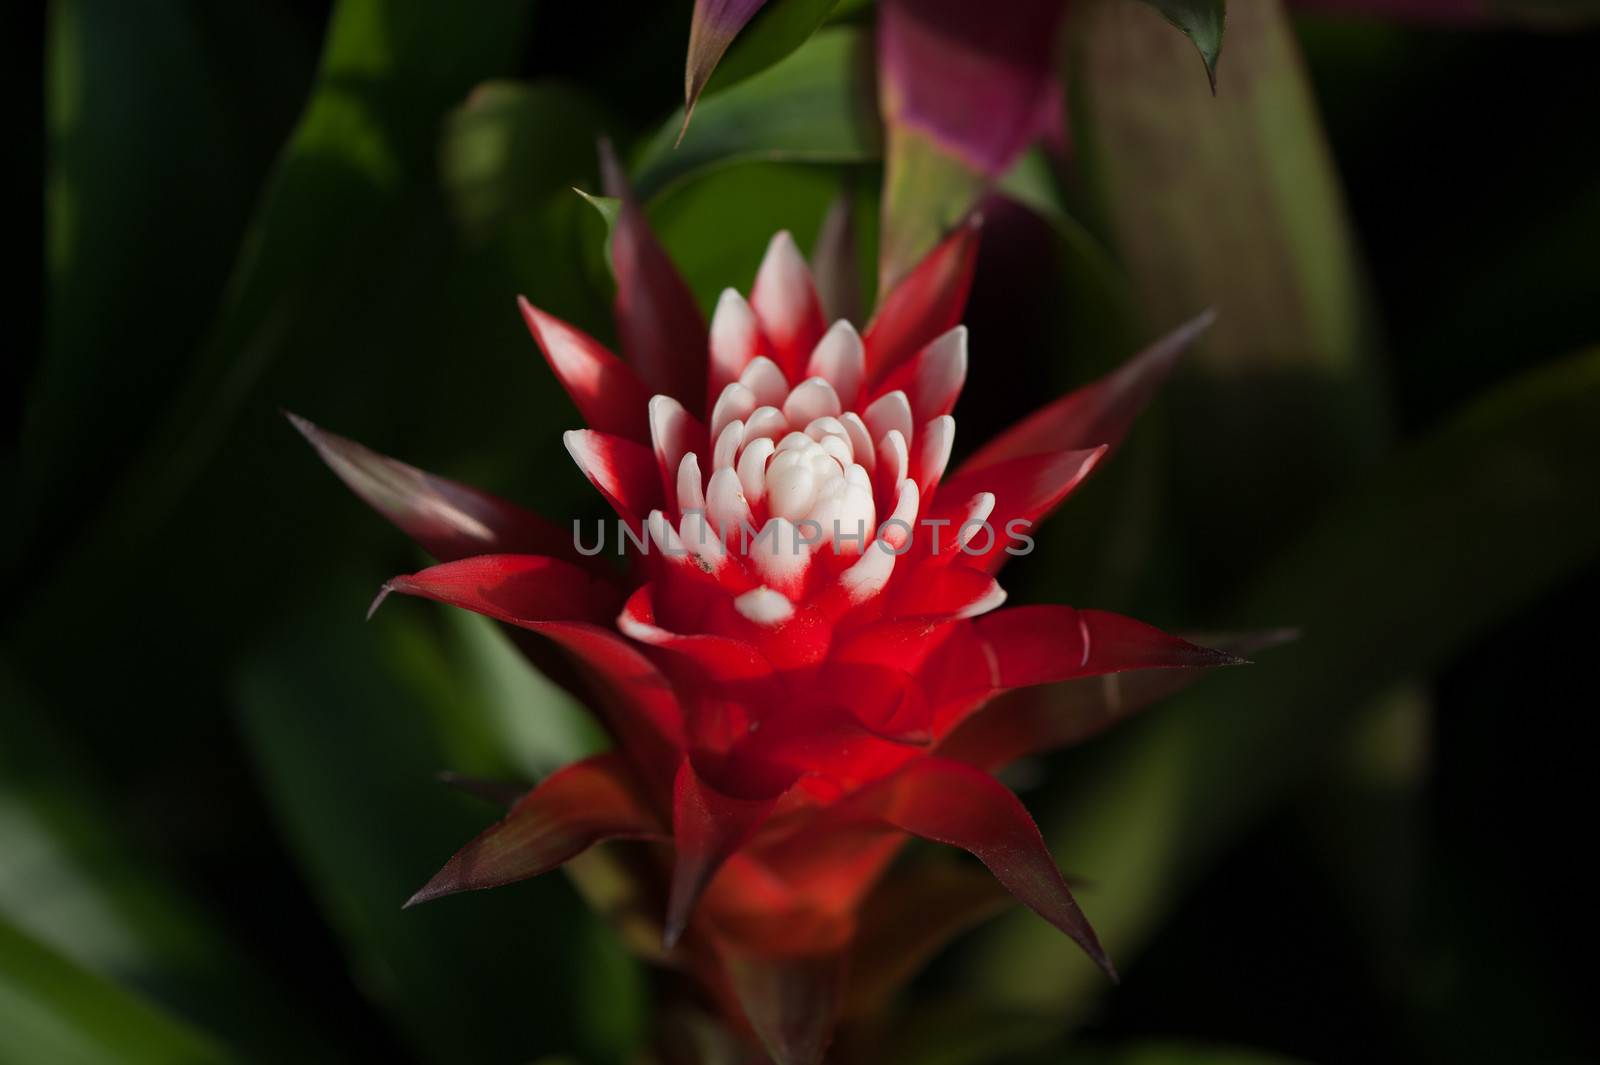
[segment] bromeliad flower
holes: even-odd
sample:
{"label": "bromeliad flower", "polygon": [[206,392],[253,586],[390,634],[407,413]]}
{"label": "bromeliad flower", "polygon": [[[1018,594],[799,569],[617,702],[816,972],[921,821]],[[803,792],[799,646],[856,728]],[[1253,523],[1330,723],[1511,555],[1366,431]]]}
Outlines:
{"label": "bromeliad flower", "polygon": [[441,561],[384,588],[466,608],[543,637],[542,655],[559,648],[615,749],[552,774],[446,864],[412,901],[507,883],[552,869],[605,839],[671,844],[637,851],[641,891],[655,886],[662,959],[691,972],[737,1027],[753,1029],[778,1062],[819,1061],[845,997],[845,972],[903,971],[862,956],[873,930],[865,900],[912,835],[970,851],[1014,896],[1078,943],[1108,974],[1113,968],[1024,807],[991,773],[1020,754],[1076,738],[1102,718],[1061,719],[991,703],[1002,692],[1092,676],[1104,721],[1231,659],[1117,614],[1052,605],[1005,608],[996,572],[1116,445],[1205,319],[1189,324],[1106,378],[1040,409],[951,470],[955,405],[968,369],[968,331],[959,323],[973,270],[978,226],[961,225],[887,295],[866,330],[826,320],[807,264],[786,232],[773,238],[748,300],[727,289],[708,327],[634,202],[624,196],[612,243],[622,359],[582,332],[523,301],[526,325],[589,426],[564,437],[577,465],[616,511],[623,536],[634,545],[625,575],[564,530],[494,497],[390,460],[296,418],[296,424],[344,482]]}

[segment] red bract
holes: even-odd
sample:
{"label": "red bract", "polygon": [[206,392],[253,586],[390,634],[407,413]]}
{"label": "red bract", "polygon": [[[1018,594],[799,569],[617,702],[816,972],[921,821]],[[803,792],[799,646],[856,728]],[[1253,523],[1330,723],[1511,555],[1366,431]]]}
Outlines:
{"label": "red bract", "polygon": [[[904,973],[931,948],[926,936],[862,934],[867,897],[910,835],[973,853],[1014,896],[1073,939],[1110,974],[1111,965],[1022,804],[990,774],[1008,759],[1092,731],[1093,712],[1075,726],[990,704],[1002,692],[1091,676],[1106,720],[1230,658],[1116,614],[1051,605],[1000,609],[1008,532],[1043,520],[1105,458],[1205,320],[1197,320],[1104,379],[1042,409],[950,471],[954,406],[968,370],[966,329],[958,324],[973,272],[977,226],[959,227],[890,293],[864,331],[825,318],[809,268],[787,233],[774,237],[748,299],[725,290],[708,329],[634,203],[625,203],[613,244],[625,361],[579,330],[523,302],[528,328],[590,427],[565,435],[573,459],[648,550],[633,552],[628,573],[580,552],[565,531],[498,499],[385,458],[297,419],[296,423],[348,485],[442,561],[385,588],[465,608],[542,636],[533,654],[559,649],[616,748],[551,775],[448,863],[412,901],[510,882],[552,869],[604,839],[656,840],[637,863],[661,891],[656,916],[667,960],[691,972],[738,1027],[746,1021],[780,1063],[819,1060],[845,998],[844,973]],[[916,919],[950,935],[966,922],[921,884]],[[1161,685],[1111,684],[1104,674],[1163,669]],[[972,884],[956,879],[950,906],[973,906]]]}

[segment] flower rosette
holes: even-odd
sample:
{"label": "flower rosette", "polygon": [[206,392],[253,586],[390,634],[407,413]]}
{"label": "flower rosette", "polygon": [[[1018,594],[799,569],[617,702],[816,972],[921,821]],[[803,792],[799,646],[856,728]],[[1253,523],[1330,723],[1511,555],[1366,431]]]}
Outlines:
{"label": "flower rosette", "polygon": [[[866,328],[826,318],[810,268],[787,232],[773,238],[747,299],[727,289],[708,324],[632,198],[624,194],[611,241],[621,358],[585,333],[522,300],[525,323],[587,425],[564,436],[573,460],[617,513],[617,544],[630,544],[625,570],[565,529],[493,496],[384,457],[296,418],[296,424],[345,483],[440,561],[384,587],[484,614],[539,638],[521,641],[535,661],[557,667],[606,727],[615,748],[554,772],[447,863],[412,902],[543,874],[606,839],[653,841],[626,861],[660,937],[659,960],[689,971],[736,1026],[748,1025],[778,1062],[817,1062],[849,997],[848,975],[907,968],[863,950],[927,953],[918,936],[872,936],[870,901],[904,841],[915,836],[971,852],[1014,897],[1076,941],[1109,974],[1113,968],[1023,805],[992,773],[1017,756],[1069,741],[1233,658],[1113,613],[1062,606],[1006,607],[997,571],[1116,446],[1208,317],[1187,324],[1111,374],[1036,411],[952,469],[955,406],[968,370],[968,334],[960,323],[977,253],[977,222],[960,225],[886,295]],[[1099,714],[1068,724],[996,697],[1010,691],[1093,677]],[[957,930],[937,892],[919,894],[929,929]],[[948,894],[971,900],[965,882]]]}

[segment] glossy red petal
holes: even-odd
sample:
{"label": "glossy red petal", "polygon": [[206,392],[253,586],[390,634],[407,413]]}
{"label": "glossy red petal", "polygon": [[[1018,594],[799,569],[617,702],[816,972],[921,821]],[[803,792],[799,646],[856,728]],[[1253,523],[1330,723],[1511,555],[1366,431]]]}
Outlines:
{"label": "glossy red petal", "polygon": [[589,427],[643,444],[650,441],[646,407],[651,396],[631,367],[586,333],[536,308],[524,298],[519,297],[519,306],[528,327],[554,373],[571,398]]}
{"label": "glossy red petal", "polygon": [[727,636],[708,634],[682,634],[669,631],[658,624],[654,602],[654,584],[644,584],[630,596],[617,620],[618,627],[627,636],[681,657],[694,667],[692,675],[704,684],[715,686],[740,685],[773,677],[773,667],[756,647],[744,641]]}
{"label": "glossy red petal", "polygon": [[959,564],[945,566],[925,566],[914,569],[907,578],[892,585],[883,605],[885,617],[965,618],[976,616],[999,607],[1005,601],[1005,593],[990,573]]}
{"label": "glossy red petal", "polygon": [[965,520],[968,501],[981,492],[992,492],[996,502],[987,520],[987,530],[975,526],[972,540],[950,557],[959,557],[965,565],[994,572],[1010,557],[1006,549],[1021,551],[1027,547],[1021,537],[1031,537],[1036,524],[1044,519],[1078,487],[1105,455],[1107,448],[1103,446],[1092,450],[1047,453],[1012,459],[976,471],[966,471],[943,482],[931,514],[937,519],[949,519],[954,530]]}
{"label": "glossy red petal", "polygon": [[501,886],[547,872],[602,841],[621,838],[667,840],[666,833],[637,788],[630,769],[618,754],[609,752],[572,764],[553,774],[513,805],[506,817],[489,828],[455,854],[443,868],[406,903],[407,907],[457,892]]}
{"label": "glossy red petal", "polygon": [[602,169],[607,193],[621,200],[621,207],[612,232],[611,259],[618,286],[614,308],[622,349],[648,390],[674,396],[696,415],[703,413],[708,351],[706,323],[690,290],[650,228],[642,208],[632,194],[622,170],[607,144],[602,151]]}
{"label": "glossy red petal", "polygon": [[753,835],[771,814],[779,797],[742,798],[725,795],[701,778],[688,757],[680,762],[673,790],[673,835],[676,852],[662,943],[668,949],[675,945],[686,929],[696,902],[720,866]]}
{"label": "glossy red petal", "polygon": [[1216,314],[1208,310],[1165,336],[1113,372],[1037,410],[985,445],[963,464],[959,472],[963,474],[1023,456],[1046,452],[1092,448],[1104,444],[1114,449],[1121,444],[1137,418],[1170,375],[1183,353],[1211,326]]}
{"label": "glossy red petal", "polygon": [[856,723],[875,736],[898,743],[925,746],[931,741],[930,707],[914,677],[905,670],[875,664],[834,660],[828,663],[821,674],[819,684]]}
{"label": "glossy red petal", "polygon": [[947,619],[914,617],[907,619],[890,619],[866,625],[838,639],[830,657],[837,662],[877,665],[915,673],[938,648],[957,623]]}
{"label": "glossy red petal", "polygon": [[1015,796],[995,779],[974,767],[931,756],[909,764],[892,778],[861,793],[857,801],[875,817],[913,835],[966,850],[976,856],[1017,899],[1073,939],[1114,980],[1115,971],[1054,862],[1034,821]]}
{"label": "glossy red petal", "polygon": [[663,492],[657,459],[650,449],[626,439],[593,430],[570,430],[563,438],[569,452],[585,475],[606,499],[619,516],[637,529],[651,510],[661,505]]}
{"label": "glossy red petal", "polygon": [[974,217],[958,226],[880,301],[879,307],[864,335],[867,379],[871,386],[960,322],[970,289],[976,259],[979,223]]}
{"label": "glossy red petal", "polygon": [[1080,677],[1147,669],[1203,668],[1239,664],[1243,661],[1227,652],[1201,647],[1145,623],[1109,612],[1050,605],[1009,608],[978,619],[973,623],[990,648],[999,688],[1017,688]]}
{"label": "glossy red petal", "polygon": [[568,557],[573,555],[571,537],[558,527],[528,511],[473,488],[434,475],[371,450],[351,440],[326,431],[295,414],[286,415],[293,425],[313,446],[324,461],[353,492],[441,562],[487,553],[521,552]]}
{"label": "glossy red petal", "polygon": [[544,556],[504,554],[475,556],[434,566],[414,574],[396,577],[385,584],[384,590],[418,596],[457,606],[515,625],[554,620],[601,620],[608,614],[607,603],[617,599],[615,589],[572,564]]}
{"label": "glossy red petal", "polygon": [[845,977],[844,957],[835,953],[812,956],[767,958],[733,955],[727,959],[727,974],[743,1011],[775,1065],[821,1065],[837,1023]]}

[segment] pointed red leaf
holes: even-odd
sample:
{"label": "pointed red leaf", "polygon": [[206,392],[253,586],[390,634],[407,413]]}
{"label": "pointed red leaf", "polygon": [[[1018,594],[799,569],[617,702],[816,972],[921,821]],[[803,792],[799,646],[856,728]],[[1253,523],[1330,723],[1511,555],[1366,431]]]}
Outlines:
{"label": "pointed red leaf", "polygon": [[554,773],[516,803],[504,819],[489,828],[455,854],[443,868],[406,903],[407,907],[457,892],[501,886],[547,872],[602,841],[619,838],[665,840],[666,833],[634,783],[633,776],[619,754],[609,752],[572,764]]}
{"label": "pointed red leaf", "polygon": [[707,326],[692,293],[652,231],[643,210],[628,187],[625,175],[608,145],[602,145],[602,170],[607,193],[622,200],[611,238],[612,263],[618,286],[614,308],[622,349],[649,391],[673,396],[695,415],[703,414],[708,349]]}
{"label": "pointed red leaf", "polygon": [[293,413],[286,415],[338,477],[361,499],[384,516],[433,556],[444,562],[485,553],[521,552],[573,557],[571,538],[553,524],[528,511],[473,488],[434,475],[371,450],[351,440],[326,431]]}
{"label": "pointed red leaf", "polygon": [[962,465],[958,475],[991,466],[1010,459],[1051,451],[1084,449],[1105,445],[1113,449],[1120,445],[1137,418],[1169,376],[1182,354],[1210,327],[1216,315],[1208,310],[1166,335],[1113,372],[1037,410],[985,445]]}
{"label": "pointed red leaf", "polygon": [[1100,610],[1076,610],[1067,606],[1045,605],[1010,608],[979,618],[973,623],[991,650],[997,684],[1002,690],[1082,677],[1146,669],[1204,668],[1243,663],[1233,654],[1198,646],[1131,618]]}
{"label": "pointed red leaf", "polygon": [[569,430],[563,438],[568,450],[579,467],[619,515],[637,529],[647,514],[662,503],[662,484],[656,457],[649,448],[629,440],[593,430]]}
{"label": "pointed red leaf", "polygon": [[[1050,688],[1019,691],[991,703],[960,723],[938,746],[939,755],[995,771],[1026,755],[1059,748],[1074,746],[1155,703],[1184,690],[1206,675],[1210,666],[1177,666],[1129,670],[1119,673],[1069,680]],[[1291,634],[1276,632],[1209,638],[1205,645],[1227,655],[1247,655],[1287,639]]]}
{"label": "pointed red leaf", "polygon": [[958,226],[880,301],[879,307],[863,338],[866,351],[866,368],[868,384],[875,383],[960,322],[970,289],[977,252],[979,221],[974,216]]}
{"label": "pointed red leaf", "polygon": [[965,850],[977,857],[1014,896],[1074,940],[1115,981],[1115,971],[1052,858],[1035,823],[1014,795],[991,776],[973,767],[932,756],[908,764],[892,778],[861,793],[858,800],[875,818],[914,835]]}
{"label": "pointed red leaf", "polygon": [[530,622],[573,619],[598,620],[608,615],[607,602],[615,602],[616,590],[577,567],[558,559],[531,555],[480,555],[430,567],[415,574],[395,577],[384,585],[384,590],[419,596],[477,612],[504,622],[525,627]]}
{"label": "pointed red leaf", "polygon": [[650,396],[631,367],[586,333],[536,308],[524,298],[519,297],[519,305],[525,321],[551,368],[591,429],[616,435],[641,444],[649,442],[647,407]]}
{"label": "pointed red leaf", "polygon": [[687,757],[680,764],[674,786],[673,833],[676,852],[662,945],[671,950],[686,929],[696,902],[721,865],[753,835],[772,813],[778,797],[742,798],[725,795],[703,780]]}
{"label": "pointed red leaf", "polygon": [[820,1065],[833,1036],[838,1017],[845,974],[843,955],[833,954],[813,956],[770,958],[730,955],[726,960],[727,975],[748,1020],[776,1065]]}
{"label": "pointed red leaf", "polygon": [[952,531],[966,519],[968,502],[978,493],[989,492],[995,496],[994,508],[986,520],[988,531],[976,526],[969,544],[950,555],[968,566],[994,573],[1009,557],[1007,549],[1024,550],[1027,544],[1019,537],[1032,537],[1035,527],[1072,493],[1103,458],[1108,448],[1102,446],[1092,450],[1057,452],[1021,457],[973,471],[966,471],[942,483],[931,516],[952,521]]}

